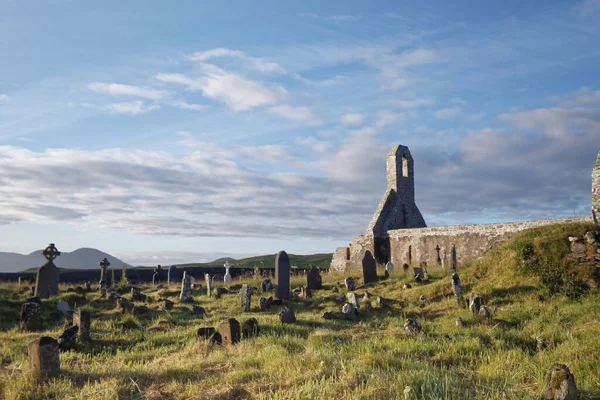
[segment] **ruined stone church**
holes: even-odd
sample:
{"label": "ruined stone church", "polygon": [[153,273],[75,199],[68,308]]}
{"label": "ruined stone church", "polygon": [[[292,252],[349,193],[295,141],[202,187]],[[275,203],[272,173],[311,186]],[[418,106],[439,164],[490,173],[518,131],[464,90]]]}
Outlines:
{"label": "ruined stone church", "polygon": [[530,228],[562,222],[591,222],[600,223],[600,152],[592,172],[592,217],[488,224],[451,226],[443,227],[427,227],[423,217],[415,202],[414,171],[414,161],[407,146],[397,145],[391,149],[386,158],[387,174],[387,188],[364,235],[355,236],[349,246],[336,249],[330,265],[332,270],[342,271],[353,268],[361,268],[363,257],[368,249],[378,262],[384,264],[390,261],[395,265],[427,263],[429,265],[443,265],[453,256],[460,264],[480,257],[490,249],[497,246],[511,237],[514,233]]}

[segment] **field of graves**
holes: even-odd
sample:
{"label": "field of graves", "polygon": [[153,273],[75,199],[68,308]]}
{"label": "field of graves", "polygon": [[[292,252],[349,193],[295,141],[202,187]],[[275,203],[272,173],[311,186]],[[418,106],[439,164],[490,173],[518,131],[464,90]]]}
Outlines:
{"label": "field of graves", "polygon": [[[590,289],[576,283],[597,278],[597,270],[575,271],[566,258],[570,250],[568,237],[581,237],[594,226],[583,224],[547,226],[521,233],[480,261],[457,267],[464,294],[457,299],[448,269],[431,264],[422,282],[414,282],[412,270],[396,266],[393,274],[384,279],[384,266],[378,266],[379,281],[363,285],[362,270],[344,274],[322,273],[322,289],[313,289],[310,298],[303,292],[260,312],[259,299],[275,295],[262,290],[263,277],[248,277],[214,285],[221,297],[207,297],[205,281],[190,290],[194,303],[180,302],[181,283],[161,287],[142,285],[133,310],[109,297],[101,298],[96,284],[89,290],[61,284],[59,294],[41,302],[42,332],[21,332],[19,319],[22,304],[31,294],[30,287],[0,282],[0,399],[466,399],[539,399],[546,382],[546,373],[555,363],[566,364],[574,376],[580,399],[600,399],[600,295],[595,287]],[[75,340],[71,349],[60,352],[60,373],[44,379],[37,376],[29,361],[28,344],[43,335],[57,339],[73,322],[56,307],[62,301],[91,315],[90,341]],[[200,328],[214,328],[233,317],[244,327],[246,320],[256,318],[259,330],[245,331],[238,343],[217,343],[198,333]],[[348,301],[347,292],[356,293],[361,308],[357,318],[343,318],[341,311]],[[473,292],[480,294],[489,315],[472,314],[466,301]],[[253,287],[249,312],[242,312],[240,290],[248,291],[244,284]],[[279,314],[285,305],[293,309],[296,321],[282,324]],[[118,296],[131,300],[132,287],[124,283],[112,288]],[[307,286],[307,278],[303,275],[291,275],[291,289]],[[357,288],[350,292],[343,283],[351,275]],[[405,324],[406,320],[417,321],[421,330]],[[322,318],[327,311],[333,319]]]}

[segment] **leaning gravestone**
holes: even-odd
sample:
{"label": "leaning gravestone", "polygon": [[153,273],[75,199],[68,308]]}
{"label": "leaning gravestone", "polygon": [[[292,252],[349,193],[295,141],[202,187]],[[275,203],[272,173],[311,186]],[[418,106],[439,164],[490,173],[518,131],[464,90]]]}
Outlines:
{"label": "leaning gravestone", "polygon": [[58,342],[54,339],[46,336],[43,336],[29,343],[29,354],[30,364],[36,376],[43,378],[50,376],[57,375],[60,371],[60,363]]}
{"label": "leaning gravestone", "polygon": [[91,320],[90,311],[78,309],[73,315],[73,325],[77,325],[79,328],[79,337],[82,342],[86,342],[90,340],[90,330]]}
{"label": "leaning gravestone", "polygon": [[318,290],[322,288],[322,278],[318,269],[319,268],[317,268],[313,266],[310,270],[307,275],[307,288],[313,290]]}
{"label": "leaning gravestone", "polygon": [[249,312],[251,307],[251,303],[252,289],[249,284],[244,284],[241,289],[240,293],[241,307],[241,311],[244,312]]}
{"label": "leaning gravestone", "polygon": [[39,303],[33,302],[27,302],[22,305],[21,309],[20,318],[20,327],[21,331],[41,331],[43,328],[43,321],[41,317],[41,308]]}
{"label": "leaning gravestone", "polygon": [[61,254],[56,248],[54,244],[50,243],[42,253],[48,262],[37,270],[35,296],[42,298],[48,298],[57,294],[58,293],[59,273],[59,269],[54,265],[53,260]]}
{"label": "leaning gravestone", "polygon": [[289,257],[285,251],[280,251],[277,255],[275,261],[275,274],[276,288],[275,295],[277,299],[286,300],[290,298],[290,262]]}
{"label": "leaning gravestone", "polygon": [[461,282],[459,277],[457,273],[453,273],[452,276],[453,287],[453,291],[456,297],[460,298],[462,296],[463,292]]}
{"label": "leaning gravestone", "polygon": [[241,337],[240,324],[236,319],[232,318],[223,322],[219,325],[218,330],[221,336],[223,345],[231,344],[235,344],[239,342]]}
{"label": "leaning gravestone", "polygon": [[363,276],[363,280],[364,284],[372,283],[377,281],[376,263],[371,252],[367,250],[362,260]]}

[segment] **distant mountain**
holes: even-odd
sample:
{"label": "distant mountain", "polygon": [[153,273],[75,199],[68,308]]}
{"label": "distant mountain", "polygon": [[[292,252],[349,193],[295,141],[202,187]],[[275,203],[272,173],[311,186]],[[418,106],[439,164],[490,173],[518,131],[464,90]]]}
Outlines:
{"label": "distant mountain", "polygon": [[231,262],[232,261],[236,261],[236,259],[231,257],[223,257],[218,259],[217,259],[212,262],[215,263],[223,263],[227,261]]}
{"label": "distant mountain", "polygon": [[[101,259],[106,257],[110,263],[110,268],[120,268],[124,263],[128,268],[132,266],[122,261],[111,255],[96,249],[90,248],[81,248],[71,252],[61,252],[61,256],[54,260],[56,266],[63,269],[90,269],[99,268],[98,264]],[[42,254],[42,250],[38,250],[26,255],[15,253],[10,253],[0,252],[0,272],[17,272],[31,269],[35,269],[43,265],[47,261]]]}

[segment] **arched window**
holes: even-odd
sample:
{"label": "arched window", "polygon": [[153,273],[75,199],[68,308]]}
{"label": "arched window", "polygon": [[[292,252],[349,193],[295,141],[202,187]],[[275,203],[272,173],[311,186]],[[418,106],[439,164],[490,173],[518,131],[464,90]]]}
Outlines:
{"label": "arched window", "polygon": [[402,158],[402,175],[403,177],[407,177],[409,176],[408,167],[408,160],[404,155]]}

